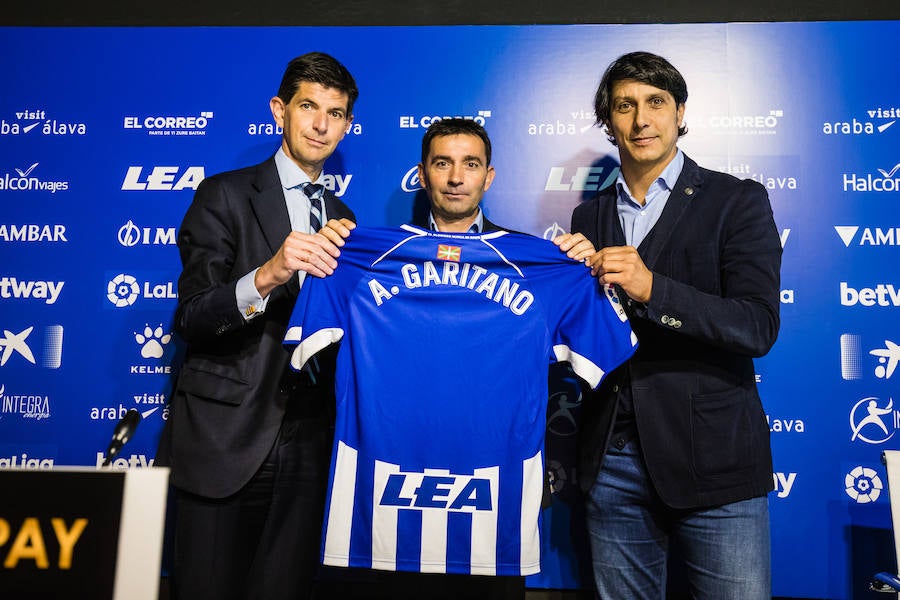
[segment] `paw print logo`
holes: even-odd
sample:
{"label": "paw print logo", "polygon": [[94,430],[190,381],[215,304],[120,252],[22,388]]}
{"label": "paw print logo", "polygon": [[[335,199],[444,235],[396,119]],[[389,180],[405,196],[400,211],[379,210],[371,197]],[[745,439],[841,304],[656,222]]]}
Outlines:
{"label": "paw print logo", "polygon": [[135,333],[135,340],[141,347],[141,355],[145,358],[161,358],[164,353],[164,348],[171,340],[172,336],[164,331],[161,324],[152,330],[148,323],[142,332]]}

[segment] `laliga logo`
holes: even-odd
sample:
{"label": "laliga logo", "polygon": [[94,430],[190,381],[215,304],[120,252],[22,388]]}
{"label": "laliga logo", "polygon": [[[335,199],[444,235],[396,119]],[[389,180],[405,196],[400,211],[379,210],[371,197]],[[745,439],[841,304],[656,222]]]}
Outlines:
{"label": "laliga logo", "polygon": [[108,284],[108,293],[106,298],[117,307],[132,306],[140,293],[140,287],[133,276],[124,274],[119,274],[112,279]]}
{"label": "laliga logo", "polygon": [[142,290],[135,277],[121,273],[110,280],[107,287],[107,299],[115,306],[119,308],[133,305],[139,296],[149,299],[157,300],[164,299],[178,299],[175,283],[171,281],[165,283],[155,284],[145,280]]}
{"label": "laliga logo", "polygon": [[883,484],[876,472],[872,469],[858,466],[845,476],[845,490],[848,496],[859,504],[871,503],[877,500],[883,488]]}
{"label": "laliga logo", "polygon": [[405,174],[401,182],[401,189],[406,192],[415,192],[423,188],[418,176],[418,166],[414,166]]}
{"label": "laliga logo", "polygon": [[[872,397],[867,397],[856,403],[850,413],[850,424],[852,432],[851,441],[860,440],[870,444],[882,444],[893,437],[895,431],[889,431],[883,417],[893,413],[893,400],[890,399],[885,407],[881,408],[878,403],[878,398]],[[868,437],[860,432],[865,428],[868,433],[875,428],[876,432],[874,437]]]}

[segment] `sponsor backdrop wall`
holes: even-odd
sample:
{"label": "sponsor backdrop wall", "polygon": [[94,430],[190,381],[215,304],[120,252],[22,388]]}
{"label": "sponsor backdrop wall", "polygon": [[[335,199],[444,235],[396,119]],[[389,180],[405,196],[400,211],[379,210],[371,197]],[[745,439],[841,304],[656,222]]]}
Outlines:
{"label": "sponsor backdrop wall", "polygon": [[[361,89],[355,120],[326,169],[330,185],[366,225],[392,225],[407,221],[422,198],[415,172],[423,129],[443,116],[461,116],[482,122],[492,135],[497,178],[485,201],[486,213],[498,224],[546,237],[568,230],[571,209],[615,178],[617,153],[594,123],[592,96],[604,67],[623,52],[641,49],[664,54],[684,73],[690,90],[682,149],[705,166],[759,181],[768,188],[784,247],[781,335],[772,352],[755,364],[775,450],[775,491],[771,495],[774,593],[780,596],[836,598],[864,597],[867,576],[894,565],[886,474],[879,453],[900,441],[900,406],[893,403],[900,377],[900,276],[900,87],[896,62],[900,22],[843,23],[301,28],[1,28],[0,37],[0,313],[0,466],[41,467],[100,464],[114,424],[130,407],[140,410],[144,420],[113,468],[150,466],[183,348],[172,327],[180,265],[174,239],[197,184],[209,174],[261,161],[273,153],[280,138],[267,107],[289,58],[310,50],[328,51],[350,67]],[[582,585],[573,467],[550,456],[556,501],[544,516],[544,572],[528,581],[534,587],[576,588]],[[579,393],[562,378],[549,409],[554,444],[569,448]]]}

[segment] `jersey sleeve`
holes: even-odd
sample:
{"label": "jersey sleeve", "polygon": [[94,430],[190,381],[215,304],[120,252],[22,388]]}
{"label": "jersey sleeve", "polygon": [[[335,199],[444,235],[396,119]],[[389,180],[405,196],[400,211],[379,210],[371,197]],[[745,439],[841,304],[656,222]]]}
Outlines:
{"label": "jersey sleeve", "polygon": [[544,280],[550,283],[555,291],[550,293],[547,307],[553,355],[557,361],[570,363],[575,373],[593,388],[598,386],[605,375],[619,366],[634,354],[638,341],[632,330],[626,314],[613,288],[599,283],[584,265],[573,261],[563,260],[544,270]]}
{"label": "jersey sleeve", "polygon": [[330,345],[341,340],[346,330],[348,295],[345,290],[352,284],[356,270],[350,257],[353,251],[348,243],[342,250],[342,258],[333,274],[324,278],[306,277],[290,318],[283,343],[291,352],[290,365],[293,370],[300,370],[313,355]]}

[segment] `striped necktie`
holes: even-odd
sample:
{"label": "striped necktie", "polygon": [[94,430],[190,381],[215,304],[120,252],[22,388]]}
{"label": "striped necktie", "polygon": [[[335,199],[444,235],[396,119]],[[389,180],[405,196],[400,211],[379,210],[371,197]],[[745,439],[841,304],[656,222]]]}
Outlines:
{"label": "striped necktie", "polygon": [[304,194],[310,199],[310,230],[314,233],[319,231],[322,227],[322,200],[324,193],[324,189],[323,185],[307,182],[301,185]]}

